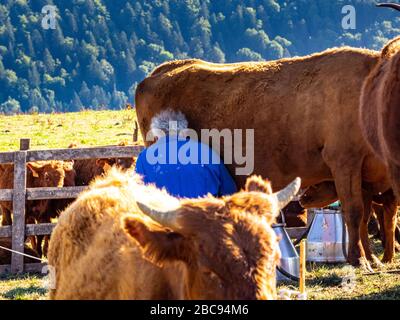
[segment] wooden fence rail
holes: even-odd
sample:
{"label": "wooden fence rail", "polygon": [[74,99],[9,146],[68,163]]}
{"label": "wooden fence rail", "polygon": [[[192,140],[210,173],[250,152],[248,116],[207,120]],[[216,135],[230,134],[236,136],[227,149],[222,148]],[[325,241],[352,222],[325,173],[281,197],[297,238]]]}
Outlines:
{"label": "wooden fence rail", "polygon": [[[30,139],[20,139],[20,150],[15,152],[0,153],[0,164],[14,163],[14,189],[0,189],[0,201],[13,201],[13,213],[12,226],[0,227],[0,238],[12,238],[12,249],[19,252],[24,252],[25,236],[50,235],[56,224],[49,223],[43,224],[25,225],[25,213],[26,200],[63,199],[75,199],[86,187],[43,188],[27,188],[26,183],[26,162],[50,160],[70,160],[100,158],[113,158],[136,157],[144,147],[140,146],[111,146],[91,148],[58,149],[48,150],[30,150]],[[43,263],[24,264],[23,256],[12,252],[11,265],[6,265],[0,266],[0,274],[6,272],[16,273],[37,271],[41,271],[44,265]]]}

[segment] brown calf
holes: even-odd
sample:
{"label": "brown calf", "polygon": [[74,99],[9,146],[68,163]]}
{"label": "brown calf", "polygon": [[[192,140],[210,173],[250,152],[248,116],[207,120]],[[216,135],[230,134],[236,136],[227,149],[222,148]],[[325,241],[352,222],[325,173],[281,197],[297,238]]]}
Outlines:
{"label": "brown calf", "polygon": [[56,288],[50,295],[52,299],[274,299],[276,295],[275,267],[279,260],[278,240],[271,226],[280,211],[296,194],[300,186],[300,178],[278,193],[267,193],[262,191],[266,182],[260,186],[260,190],[255,189],[259,180],[248,181],[252,188],[221,199],[209,198],[179,200],[152,186],[144,185],[139,177],[130,172],[124,173],[114,168],[103,178],[99,178],[62,214],[51,238],[49,252],[49,264],[55,268]]}
{"label": "brown calf", "polygon": [[[62,161],[41,161],[43,162],[27,163],[27,188],[53,187],[62,187],[64,184],[65,173],[64,169],[64,165]],[[35,223],[40,220],[40,217],[43,216],[48,209],[49,204],[49,200],[36,200],[34,201],[27,201],[26,206],[26,223]],[[0,167],[0,189],[13,189],[14,181],[14,164],[2,164]],[[12,201],[1,201],[0,206],[2,213],[2,225],[12,225]],[[39,247],[35,237],[30,238],[33,247],[38,251]]]}

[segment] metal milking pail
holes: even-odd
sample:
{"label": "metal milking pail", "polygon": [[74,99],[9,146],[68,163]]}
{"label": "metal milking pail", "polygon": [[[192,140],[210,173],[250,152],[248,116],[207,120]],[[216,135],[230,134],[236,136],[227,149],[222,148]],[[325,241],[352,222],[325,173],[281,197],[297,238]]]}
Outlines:
{"label": "metal milking pail", "polygon": [[[348,238],[347,229],[345,225],[341,211],[337,210],[324,209],[315,210],[315,215],[309,232],[307,238],[307,261],[314,262],[322,262],[329,263],[346,262],[346,258],[343,252],[344,248],[347,252],[348,244]],[[345,232],[345,237],[343,237],[343,232]]]}
{"label": "metal milking pail", "polygon": [[[299,277],[300,265],[299,256],[285,228],[286,225],[284,219],[283,213],[281,211],[282,221],[283,223],[271,225],[275,233],[280,240],[279,243],[279,247],[281,254],[279,269],[291,276],[297,278]],[[276,272],[276,276],[278,281],[289,280],[294,280],[289,278],[277,269]]]}

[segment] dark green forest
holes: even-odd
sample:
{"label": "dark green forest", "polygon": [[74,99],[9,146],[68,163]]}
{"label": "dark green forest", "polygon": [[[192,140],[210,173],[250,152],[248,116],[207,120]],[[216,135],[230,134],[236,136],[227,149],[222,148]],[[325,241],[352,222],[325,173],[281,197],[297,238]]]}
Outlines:
{"label": "dark green forest", "polygon": [[[400,15],[387,9],[377,9],[372,0],[148,0],[135,1],[114,0],[0,0],[0,113],[37,112],[63,112],[87,109],[121,109],[128,102],[133,102],[136,85],[157,65],[168,60],[190,58],[199,58],[215,62],[232,62],[254,60],[267,60],[307,54],[335,46],[347,45],[379,49],[390,39],[400,34]],[[43,6],[51,4],[57,6],[57,17],[55,30],[42,28]],[[342,26],[342,7],[350,4],[356,8],[356,29],[345,30]]]}

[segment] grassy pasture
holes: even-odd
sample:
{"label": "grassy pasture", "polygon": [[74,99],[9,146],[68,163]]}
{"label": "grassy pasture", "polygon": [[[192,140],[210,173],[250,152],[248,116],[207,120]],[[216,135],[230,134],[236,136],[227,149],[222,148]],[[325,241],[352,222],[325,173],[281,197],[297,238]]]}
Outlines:
{"label": "grassy pasture", "polygon": [[[86,111],[78,113],[43,115],[32,115],[0,116],[0,152],[18,150],[19,138],[31,138],[31,149],[65,148],[72,142],[85,146],[100,146],[116,144],[124,140],[131,141],[133,124],[136,116],[134,110],[125,110],[121,111]],[[400,299],[400,274],[390,274],[386,273],[370,276],[364,276],[360,270],[355,270],[346,265],[332,265],[308,264],[307,283],[307,291],[310,299]],[[0,278],[0,299],[47,299],[46,278],[36,275],[23,275],[21,276],[4,276]],[[395,264],[386,266],[385,269],[400,269],[400,257],[398,253]],[[297,283],[284,283],[279,285],[279,288],[286,288],[297,289]],[[379,244],[375,242],[374,249],[378,256],[382,256],[382,250]]]}
{"label": "grassy pasture", "polygon": [[99,146],[114,145],[125,140],[132,141],[132,137],[133,125],[136,115],[134,110],[124,110],[120,111],[85,111],[77,113],[56,114],[46,115],[39,114],[31,115],[0,116],[0,152],[17,150],[19,146],[19,138],[31,138],[31,149],[44,149],[67,148],[70,143],[74,142],[83,146]]}

